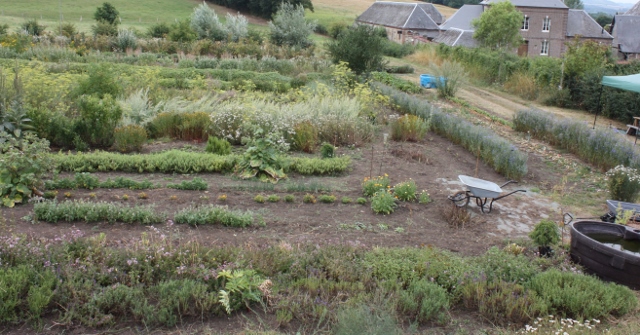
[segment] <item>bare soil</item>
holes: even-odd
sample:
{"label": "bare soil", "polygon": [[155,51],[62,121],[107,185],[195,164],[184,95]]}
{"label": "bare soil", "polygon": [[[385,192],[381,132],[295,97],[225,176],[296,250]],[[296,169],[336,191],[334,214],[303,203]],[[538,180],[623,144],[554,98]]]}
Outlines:
{"label": "bare soil", "polygon": [[[468,206],[473,220],[463,228],[455,229],[450,227],[443,216],[443,210],[452,205],[446,197],[466,188],[456,178],[461,174],[474,176],[501,184],[506,180],[464,149],[437,135],[429,134],[427,140],[421,143],[389,143],[385,146],[380,138],[375,145],[352,149],[340,149],[338,153],[353,156],[352,170],[340,176],[324,177],[309,177],[293,175],[270,191],[261,191],[265,185],[257,182],[239,180],[232,175],[212,174],[198,174],[210,184],[208,191],[183,191],[164,188],[140,191],[118,189],[70,190],[59,190],[58,201],[64,201],[66,192],[71,192],[71,199],[121,202],[123,206],[153,204],[157,210],[166,212],[170,220],[177,211],[186,207],[210,204],[224,205],[231,209],[255,211],[263,216],[267,226],[241,229],[216,226],[193,227],[168,223],[156,227],[179,241],[197,240],[207,245],[236,245],[255,244],[259,245],[286,242],[292,244],[312,243],[317,244],[353,243],[371,246],[418,246],[429,245],[469,255],[480,254],[488,248],[509,239],[524,237],[534,223],[556,211],[558,206],[534,192],[519,193],[497,201],[491,214],[483,214],[473,202]],[[12,209],[2,208],[2,214],[8,220],[3,233],[53,238],[75,229],[82,230],[88,236],[105,233],[108,239],[120,241],[137,238],[151,228],[138,225],[98,223],[90,224],[81,222],[52,224],[41,222],[32,223],[27,218],[32,214],[33,204],[25,204]],[[421,190],[427,190],[434,201],[426,205],[413,202],[401,203],[392,215],[375,215],[368,205],[355,205],[355,199],[361,196],[361,184],[364,177],[388,174],[392,184],[413,179]],[[335,204],[303,204],[302,198],[306,192],[287,192],[286,185],[320,185],[338,198]],[[552,184],[554,176],[536,156],[530,158],[531,171],[521,185],[505,187],[505,191],[535,187],[546,182]],[[123,175],[138,180],[146,179],[163,185],[192,179],[194,175],[95,173],[101,181]],[[277,202],[260,204],[253,200],[257,194],[278,194],[281,198],[290,193],[297,197],[294,203]],[[354,204],[341,204],[341,197],[351,197]],[[228,196],[226,203],[216,200],[221,193]],[[197,150],[203,144],[189,144],[189,148]],[[139,199],[140,192],[147,193],[148,199]],[[170,144],[156,144],[166,150]],[[122,199],[125,193],[130,198],[126,201]],[[148,150],[156,151],[152,145]],[[89,198],[92,192],[96,198]]]}

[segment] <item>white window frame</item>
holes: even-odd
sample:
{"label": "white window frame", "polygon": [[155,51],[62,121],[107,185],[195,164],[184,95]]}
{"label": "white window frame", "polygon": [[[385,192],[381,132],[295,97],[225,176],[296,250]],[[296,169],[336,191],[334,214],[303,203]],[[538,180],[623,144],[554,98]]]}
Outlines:
{"label": "white window frame", "polygon": [[524,17],[523,24],[521,30],[526,31],[530,30],[529,29],[529,18],[526,14]]}
{"label": "white window frame", "polygon": [[549,55],[549,41],[547,40],[543,40],[541,46],[541,51],[540,55]]}
{"label": "white window frame", "polygon": [[549,32],[550,30],[550,20],[549,16],[546,16],[543,20],[542,31],[545,32]]}

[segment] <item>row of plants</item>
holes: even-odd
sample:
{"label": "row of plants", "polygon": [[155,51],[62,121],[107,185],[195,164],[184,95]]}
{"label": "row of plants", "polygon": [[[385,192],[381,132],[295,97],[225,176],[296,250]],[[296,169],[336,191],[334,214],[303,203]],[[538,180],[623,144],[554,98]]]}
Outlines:
{"label": "row of plants", "polygon": [[[580,320],[613,318],[625,315],[637,308],[637,298],[630,289],[569,270],[565,254],[544,258],[522,253],[525,248],[491,248],[483,256],[465,257],[434,248],[370,248],[354,245],[290,245],[284,242],[276,246],[244,247],[204,246],[195,242],[175,243],[156,227],[139,240],[132,240],[118,249],[105,242],[104,234],[84,239],[82,232],[74,231],[60,242],[0,236],[1,263],[0,277],[5,289],[0,291],[5,308],[0,311],[0,322],[7,325],[25,322],[35,324],[44,316],[64,325],[109,326],[131,321],[142,323],[147,327],[173,326],[185,317],[208,319],[261,303],[268,314],[274,315],[280,326],[303,325],[322,331],[357,328],[365,320],[371,320],[366,329],[375,329],[387,324],[387,334],[399,333],[402,324],[446,325],[451,322],[451,310],[461,308],[474,311],[493,324],[513,330],[550,315]],[[344,315],[363,307],[367,307],[356,316]],[[216,214],[203,212],[202,217]]]}
{"label": "row of plants", "polygon": [[474,125],[463,119],[451,114],[442,112],[436,108],[428,101],[405,93],[384,85],[376,85],[377,89],[385,95],[389,96],[393,107],[402,112],[417,116],[428,122],[430,129],[454,142],[463,146],[470,152],[477,156],[499,173],[508,178],[521,179],[527,172],[527,155],[519,150],[507,140],[498,136],[493,132],[481,126]]}
{"label": "row of plants", "polygon": [[640,168],[640,156],[634,151],[634,145],[612,129],[594,128],[587,123],[566,118],[558,118],[549,113],[533,109],[516,111],[513,122],[513,128],[518,132],[530,134],[532,137],[546,141],[553,145],[568,150],[588,162],[603,170],[607,170],[619,165],[628,166],[634,168]]}
{"label": "row of plants", "polygon": [[139,182],[129,178],[121,177],[117,177],[113,179],[109,178],[105,182],[100,182],[98,177],[85,172],[75,174],[73,178],[59,178],[56,176],[51,180],[45,180],[45,190],[68,189],[87,189],[91,190],[96,188],[115,189],[123,188],[135,190],[142,190],[146,189],[159,188],[161,185],[155,185],[147,179]]}
{"label": "row of plants", "polygon": [[[234,171],[237,164],[242,161],[242,157],[237,155],[222,155],[174,150],[152,154],[133,154],[127,155],[116,153],[97,151],[98,152],[70,154],[60,153],[50,155],[49,157],[53,166],[60,171],[73,172],[105,172],[112,171],[142,173],[151,173],[155,172],[168,173],[178,173],[182,174],[214,172],[221,173]],[[282,161],[284,170],[305,175],[329,175],[343,173],[351,166],[351,160],[349,156],[341,156],[327,159],[302,157],[288,157]]]}
{"label": "row of plants", "polygon": [[[119,222],[148,225],[165,223],[167,219],[167,213],[156,211],[153,206],[124,206],[119,202],[95,202],[80,200],[58,202],[54,200],[34,203],[34,212],[33,219],[51,223],[63,222],[75,222],[80,221],[88,223],[105,222],[112,223]],[[189,207],[181,210],[174,214],[173,221],[177,224],[188,224],[192,226],[210,224],[219,224],[234,227],[246,227],[252,225],[263,225],[264,222],[261,217],[255,215],[251,212],[243,212],[212,205],[196,207]]]}
{"label": "row of plants", "polygon": [[362,183],[362,190],[363,196],[370,198],[371,202],[371,208],[375,214],[383,214],[387,215],[394,212],[398,201],[405,202],[417,201],[421,204],[426,204],[432,201],[429,194],[425,189],[418,193],[416,183],[412,180],[398,183],[392,187],[389,177],[385,174],[384,176],[379,176],[371,178],[365,177]]}

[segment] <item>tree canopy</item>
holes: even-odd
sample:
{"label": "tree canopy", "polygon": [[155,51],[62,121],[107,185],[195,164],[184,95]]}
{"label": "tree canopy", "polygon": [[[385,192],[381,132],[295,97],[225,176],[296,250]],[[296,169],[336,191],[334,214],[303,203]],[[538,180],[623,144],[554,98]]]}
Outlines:
{"label": "tree canopy", "polygon": [[338,35],[337,39],[329,43],[327,47],[334,63],[344,62],[348,63],[349,68],[357,74],[372,71],[380,70],[384,68],[385,63],[383,55],[383,46],[386,37],[382,38],[375,28],[365,25],[360,25],[355,28],[350,28],[343,31]]}
{"label": "tree canopy", "polygon": [[582,0],[564,0],[565,5],[570,8],[573,9],[584,9],[584,2],[583,4]]}
{"label": "tree canopy", "polygon": [[520,29],[522,25],[524,17],[522,13],[516,9],[514,5],[508,1],[503,1],[491,5],[479,18],[474,20],[472,23],[475,28],[474,38],[478,40],[482,46],[495,50],[500,49],[509,49],[517,47],[522,43],[522,38],[520,35]]}
{"label": "tree canopy", "polygon": [[311,0],[237,0],[209,0],[207,1],[243,12],[248,12],[254,15],[269,19],[274,17],[274,16],[282,4],[289,4],[295,6],[302,5],[305,9],[314,10]]}
{"label": "tree canopy", "polygon": [[106,23],[113,25],[118,25],[117,19],[119,15],[118,10],[114,6],[107,2],[105,2],[102,6],[97,8],[96,12],[94,14],[94,19],[99,22]]}

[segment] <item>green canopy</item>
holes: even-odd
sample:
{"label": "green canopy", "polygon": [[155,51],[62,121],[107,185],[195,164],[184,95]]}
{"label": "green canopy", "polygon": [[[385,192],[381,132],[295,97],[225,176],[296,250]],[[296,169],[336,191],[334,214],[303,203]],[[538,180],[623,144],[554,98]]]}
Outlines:
{"label": "green canopy", "polygon": [[603,76],[602,85],[616,88],[624,90],[636,92],[640,93],[640,74],[634,74],[636,75],[618,76]]}

